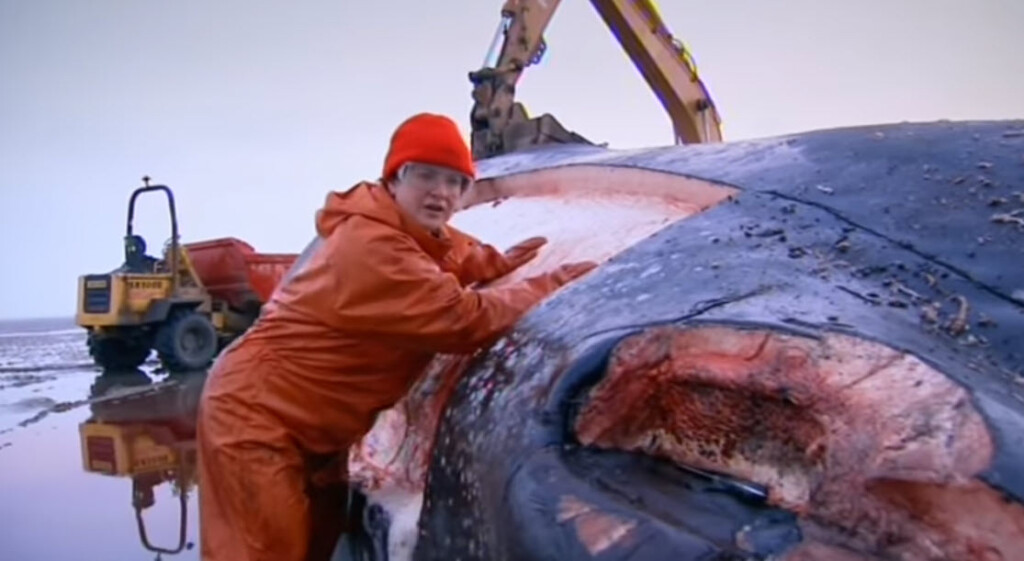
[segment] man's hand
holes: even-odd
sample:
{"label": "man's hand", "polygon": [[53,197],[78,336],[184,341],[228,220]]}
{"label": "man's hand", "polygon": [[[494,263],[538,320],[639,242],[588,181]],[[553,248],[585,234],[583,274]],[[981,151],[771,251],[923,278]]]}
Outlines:
{"label": "man's hand", "polygon": [[598,266],[597,262],[589,261],[565,264],[551,272],[551,279],[555,282],[556,286],[562,286],[589,272]]}
{"label": "man's hand", "polygon": [[517,244],[505,252],[505,257],[510,268],[509,272],[513,271],[519,268],[534,259],[539,252],[540,248],[547,244],[548,240],[543,237],[532,237]]}

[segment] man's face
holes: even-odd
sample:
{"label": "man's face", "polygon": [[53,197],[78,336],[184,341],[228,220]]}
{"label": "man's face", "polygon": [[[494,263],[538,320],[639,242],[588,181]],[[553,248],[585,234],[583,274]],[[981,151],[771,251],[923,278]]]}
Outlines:
{"label": "man's face", "polygon": [[457,209],[462,195],[469,186],[472,179],[456,171],[441,167],[417,163],[408,163],[399,170],[397,181],[390,183],[388,187],[399,206],[406,214],[428,230],[438,231],[445,225]]}

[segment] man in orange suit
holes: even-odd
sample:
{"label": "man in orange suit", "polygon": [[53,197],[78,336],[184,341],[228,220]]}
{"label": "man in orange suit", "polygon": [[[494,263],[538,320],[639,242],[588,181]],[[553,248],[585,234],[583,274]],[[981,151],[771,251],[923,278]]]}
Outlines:
{"label": "man in orange suit", "polygon": [[380,182],[362,182],[346,192],[332,192],[316,216],[317,237],[273,295],[257,323],[221,355],[209,373],[199,413],[200,514],[202,559],[213,561],[273,561],[327,560],[344,527],[344,484],[329,489],[312,484],[310,474],[328,458],[343,457],[349,447],[371,428],[376,414],[398,402],[436,353],[471,353],[494,342],[536,304],[559,287],[595,267],[593,263],[570,263],[547,273],[500,287],[480,289],[480,285],[501,277],[532,259],[546,240],[534,237],[503,253],[446,224],[476,177],[470,150],[453,121],[437,114],[419,114],[402,123],[392,136]]}

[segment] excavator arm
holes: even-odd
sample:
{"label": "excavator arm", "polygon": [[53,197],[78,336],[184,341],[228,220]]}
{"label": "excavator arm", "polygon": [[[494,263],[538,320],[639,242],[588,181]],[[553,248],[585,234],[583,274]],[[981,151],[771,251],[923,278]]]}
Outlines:
{"label": "excavator arm", "polygon": [[590,0],[659,99],[672,120],[677,143],[701,143],[721,141],[720,118],[710,96],[699,77],[691,57],[680,40],[675,39],[661,18],[651,0]]}
{"label": "excavator arm", "polygon": [[[471,115],[473,157],[480,159],[515,151],[529,146],[551,143],[590,143],[586,139],[565,129],[554,117],[547,114],[531,119],[522,105],[515,101],[515,86],[526,67],[539,61],[545,49],[543,34],[561,0],[506,0],[501,12],[502,20],[483,68],[470,74],[474,103]],[[650,0],[590,0],[593,5],[653,90],[671,117],[677,142],[692,143],[721,141],[718,114],[685,49],[670,33]],[[493,52],[500,39],[501,47],[496,59]]]}
{"label": "excavator arm", "polygon": [[[539,61],[545,47],[543,33],[561,0],[506,0],[501,11],[502,19],[482,68],[468,75],[474,86],[473,93],[474,104],[471,112],[472,144],[474,158],[480,159],[518,150],[527,146],[552,142],[588,142],[584,139],[567,131],[550,115],[530,120],[524,107],[515,101],[515,87],[525,67]],[[502,47],[494,61],[494,51],[500,39]]]}

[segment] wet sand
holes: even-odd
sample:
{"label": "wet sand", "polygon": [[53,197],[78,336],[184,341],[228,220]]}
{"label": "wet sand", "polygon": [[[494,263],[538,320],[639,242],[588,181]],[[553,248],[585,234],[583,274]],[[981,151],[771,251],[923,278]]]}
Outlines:
{"label": "wet sand", "polygon": [[[103,374],[90,365],[83,334],[73,329],[52,329],[41,332],[23,331],[9,325],[0,334],[0,521],[3,527],[0,542],[0,559],[34,560],[93,559],[154,559],[157,554],[145,548],[140,538],[133,506],[133,486],[131,477],[86,472],[78,426],[98,413],[123,425],[142,415],[166,417],[181,402],[179,381],[145,371],[118,375]],[[153,546],[177,548],[179,527],[179,501],[170,483],[164,481],[154,488],[154,506],[141,510],[148,536]],[[186,541],[197,546],[174,555],[163,555],[165,559],[198,559],[198,514],[196,486],[188,486]],[[154,407],[154,400],[171,401],[171,408]],[[174,421],[187,426],[189,418]]]}

